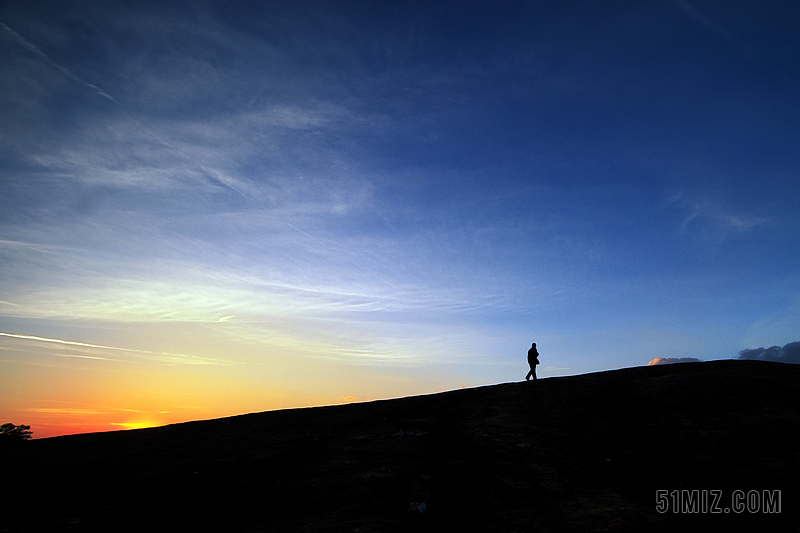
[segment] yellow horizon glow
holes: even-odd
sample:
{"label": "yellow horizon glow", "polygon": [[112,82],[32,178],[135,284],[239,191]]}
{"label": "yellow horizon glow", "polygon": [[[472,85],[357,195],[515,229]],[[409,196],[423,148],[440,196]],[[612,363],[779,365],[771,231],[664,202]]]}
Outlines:
{"label": "yellow horizon glow", "polygon": [[[413,358],[408,351],[385,346],[373,358],[370,353],[351,353],[329,342],[305,341],[281,333],[274,340],[258,326],[232,328],[231,320],[209,324],[183,323],[126,323],[75,325],[82,338],[69,335],[34,335],[5,332],[0,337],[0,421],[31,426],[34,439],[73,434],[135,429],[284,409],[322,406],[427,393],[453,388],[448,376],[428,371],[423,380],[413,375]],[[98,327],[94,335],[85,334],[92,327]],[[361,364],[366,357],[372,364]]]}

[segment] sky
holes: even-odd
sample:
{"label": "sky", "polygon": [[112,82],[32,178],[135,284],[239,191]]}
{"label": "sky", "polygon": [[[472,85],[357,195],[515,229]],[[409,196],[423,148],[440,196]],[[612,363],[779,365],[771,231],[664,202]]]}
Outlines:
{"label": "sky", "polygon": [[749,2],[726,0],[443,2],[269,1],[33,1],[0,3],[0,420],[31,425],[35,437],[132,428],[276,409],[406,396],[524,379],[527,348],[537,342],[540,379],[640,365],[657,358],[733,359],[740,351],[795,342],[800,332],[800,7],[792,1]]}

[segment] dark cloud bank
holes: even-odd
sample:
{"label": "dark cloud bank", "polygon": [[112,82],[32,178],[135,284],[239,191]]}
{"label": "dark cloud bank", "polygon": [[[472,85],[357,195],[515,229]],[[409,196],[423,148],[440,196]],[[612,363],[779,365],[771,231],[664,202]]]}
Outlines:
{"label": "dark cloud bank", "polygon": [[782,347],[774,346],[767,348],[760,347],[755,349],[746,349],[739,352],[738,359],[745,360],[758,360],[782,362],[787,363],[800,364],[800,341],[786,344]]}
{"label": "dark cloud bank", "polygon": [[[755,349],[745,349],[741,351],[736,359],[741,360],[760,360],[796,364],[800,364],[800,341],[785,344],[783,347],[773,346],[769,348],[760,347]],[[648,366],[678,363],[701,362],[699,358],[683,357],[681,358],[655,358],[648,362]]]}

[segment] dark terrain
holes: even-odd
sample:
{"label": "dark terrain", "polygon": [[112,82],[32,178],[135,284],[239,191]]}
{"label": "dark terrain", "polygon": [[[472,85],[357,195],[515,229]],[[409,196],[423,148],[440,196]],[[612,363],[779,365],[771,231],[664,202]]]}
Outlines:
{"label": "dark terrain", "polygon": [[[427,531],[674,531],[690,527],[769,531],[798,531],[798,475],[800,471],[800,365],[734,360],[633,368],[532,382],[510,383],[422,396],[339,406],[277,411],[131,431],[77,435],[29,441],[1,451],[0,529],[7,531],[215,531],[356,532]],[[721,509],[730,507],[733,490],[781,490],[780,513],[661,513],[656,512],[656,490],[722,490]]]}

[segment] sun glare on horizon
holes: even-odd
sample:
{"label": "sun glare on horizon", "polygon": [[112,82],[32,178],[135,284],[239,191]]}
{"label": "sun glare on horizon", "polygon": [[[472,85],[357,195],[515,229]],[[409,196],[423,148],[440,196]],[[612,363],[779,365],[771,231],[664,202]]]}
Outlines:
{"label": "sun glare on horizon", "polygon": [[126,430],[137,429],[141,429],[154,427],[158,427],[164,425],[164,423],[152,421],[143,420],[139,421],[119,422],[111,422],[110,425],[114,426],[118,426]]}

